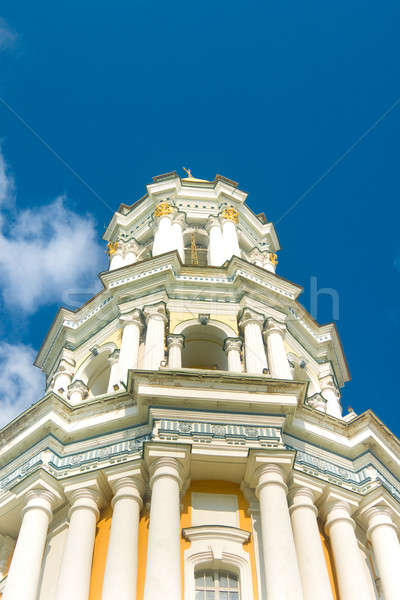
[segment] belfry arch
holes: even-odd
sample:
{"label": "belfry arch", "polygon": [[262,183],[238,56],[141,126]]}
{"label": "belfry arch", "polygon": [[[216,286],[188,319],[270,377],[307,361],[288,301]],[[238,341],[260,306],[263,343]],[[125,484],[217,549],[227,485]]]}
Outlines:
{"label": "belfry arch", "polygon": [[90,396],[97,396],[107,393],[111,367],[109,359],[111,353],[116,350],[116,345],[113,343],[108,343],[92,350],[90,354],[78,369],[74,380],[81,380],[87,387]]}
{"label": "belfry arch", "polygon": [[198,320],[193,319],[182,323],[175,328],[174,334],[183,335],[185,342],[182,351],[182,368],[193,368],[211,370],[220,370],[224,371],[228,370],[228,362],[224,346],[226,338],[233,337],[237,335],[233,329],[224,323],[214,320],[208,320],[204,325]]}

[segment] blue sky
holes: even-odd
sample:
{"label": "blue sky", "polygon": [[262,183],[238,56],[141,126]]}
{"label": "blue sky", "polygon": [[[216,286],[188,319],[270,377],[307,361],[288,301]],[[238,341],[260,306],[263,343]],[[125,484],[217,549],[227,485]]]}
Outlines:
{"label": "blue sky", "polygon": [[[5,0],[0,13],[0,283],[1,287],[0,350],[0,422],[5,422],[40,396],[41,376],[30,364],[59,306],[96,290],[96,273],[107,265],[101,236],[113,210],[142,196],[153,175],[189,166],[197,177],[212,179],[217,172],[235,180],[249,193],[248,204],[257,212],[263,211],[276,225],[281,244],[279,274],[305,287],[302,302],[309,309],[312,280],[321,288],[333,288],[339,299],[339,313],[333,315],[331,297],[319,295],[316,316],[321,323],[336,319],[353,379],[343,390],[342,402],[360,412],[370,406],[396,434],[400,434],[398,377],[400,317],[399,151],[400,129],[399,2],[382,3],[348,0],[329,4],[318,2],[249,2],[155,3],[141,1],[16,3]],[[77,290],[74,296],[64,290]]]}

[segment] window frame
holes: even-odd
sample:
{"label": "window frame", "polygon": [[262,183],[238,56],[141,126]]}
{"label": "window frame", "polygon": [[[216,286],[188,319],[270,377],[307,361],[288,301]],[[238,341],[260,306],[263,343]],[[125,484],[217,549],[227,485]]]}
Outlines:
{"label": "window frame", "polygon": [[195,600],[195,571],[208,568],[229,571],[237,574],[239,579],[240,600],[254,600],[252,572],[249,553],[243,549],[243,544],[249,540],[251,533],[235,527],[207,525],[185,528],[183,532],[184,537],[191,542],[191,546],[184,551],[184,600]]}

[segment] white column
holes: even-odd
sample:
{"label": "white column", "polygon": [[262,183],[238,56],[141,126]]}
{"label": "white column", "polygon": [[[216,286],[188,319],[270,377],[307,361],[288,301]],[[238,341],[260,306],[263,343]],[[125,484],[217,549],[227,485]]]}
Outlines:
{"label": "white column", "polygon": [[99,515],[97,491],[88,488],[76,489],[69,494],[71,503],[69,528],[64,550],[57,586],[56,600],[88,600],[90,584],[92,560],[96,529],[96,525]]}
{"label": "white column", "polygon": [[287,488],[281,468],[276,464],[263,464],[257,470],[258,484],[256,490],[256,494],[259,499],[260,504],[264,562],[266,588],[268,600],[302,600],[303,596],[301,582],[286,496]]}
{"label": "white column", "polygon": [[22,513],[23,517],[6,584],[3,600],[36,600],[38,591],[43,556],[49,524],[52,517],[52,513],[55,497],[51,492],[41,489],[36,489],[28,492],[26,496],[26,503]]}
{"label": "white column", "polygon": [[146,571],[144,600],[154,600],[160,598],[164,600],[181,600],[180,543],[180,489],[182,485],[182,476],[180,464],[174,457],[160,457],[153,462],[150,468],[150,485],[152,490]]}
{"label": "white column", "polygon": [[110,259],[110,263],[109,270],[114,270],[119,268],[123,266],[124,265],[124,261],[122,256],[121,251],[120,251],[113,254]]}
{"label": "white column", "polygon": [[120,387],[121,376],[120,373],[120,365],[119,361],[120,357],[120,352],[117,348],[108,356],[108,361],[110,365],[110,372],[107,393],[112,393],[117,391]]}
{"label": "white column", "polygon": [[75,380],[68,388],[68,399],[72,405],[77,405],[82,403],[84,399],[86,399],[88,395],[88,387],[83,381],[79,380]]}
{"label": "white column", "polygon": [[123,315],[120,318],[123,328],[121,345],[119,357],[119,374],[120,380],[126,383],[127,379],[128,370],[137,368],[140,337],[143,326],[142,314],[139,309],[135,309],[130,313]]}
{"label": "white column", "polygon": [[244,337],[244,344],[245,364],[247,373],[262,374],[264,369],[268,368],[267,360],[265,350],[262,334],[262,330],[264,321],[264,316],[257,313],[249,309],[244,309],[239,325],[243,329]]}
{"label": "white column", "polygon": [[211,266],[221,266],[225,261],[224,243],[223,238],[220,220],[216,217],[209,217],[206,227],[209,234],[208,251],[208,264]]}
{"label": "white column", "polygon": [[180,334],[171,334],[167,336],[168,360],[168,368],[172,369],[182,368],[182,350],[184,346],[184,336]]}
{"label": "white column", "polygon": [[74,372],[73,365],[67,360],[63,358],[60,361],[58,366],[57,371],[54,376],[53,388],[56,393],[62,396],[66,396],[68,387],[71,383]]}
{"label": "white column", "polygon": [[271,318],[267,319],[267,325],[264,333],[266,341],[269,368],[272,377],[290,380],[293,378],[283,341],[286,333],[286,326],[283,324],[278,322]]}
{"label": "white column", "polygon": [[172,235],[172,227],[171,218],[168,214],[160,217],[157,223],[154,236],[152,255],[155,256],[162,254],[169,251],[171,249],[170,246]]}
{"label": "white column", "polygon": [[241,358],[241,354],[242,342],[241,338],[227,337],[224,342],[224,350],[227,354],[228,366],[228,370],[234,372],[242,372]]}
{"label": "white column", "polygon": [[383,506],[376,506],[366,510],[366,516],[368,520],[368,528],[367,535],[372,545],[385,600],[399,600],[400,596],[400,578],[399,574],[400,564],[400,545],[398,536],[397,527],[393,521],[391,508]]}
{"label": "white column", "polygon": [[113,512],[103,585],[102,600],[136,600],[138,552],[138,532],[140,511],[142,506],[142,484],[136,477],[125,476],[110,482],[114,495],[112,500]]}
{"label": "white column", "polygon": [[178,251],[180,258],[183,263],[185,262],[184,246],[183,231],[185,220],[185,213],[178,213],[173,219],[171,231],[172,235],[172,239],[170,241],[171,245],[171,249],[175,249]]}
{"label": "white column", "polygon": [[342,419],[342,410],[340,402],[340,394],[335,384],[334,379],[332,375],[325,375],[327,376],[320,377],[321,395],[327,401],[326,410],[327,414]]}
{"label": "white column", "polygon": [[165,327],[167,320],[166,311],[164,303],[162,302],[157,304],[144,307],[144,313],[146,318],[147,326],[143,364],[143,369],[154,370],[159,370],[161,361],[164,360],[165,350]]}
{"label": "white column", "polygon": [[109,257],[110,262],[109,267],[109,271],[122,267],[124,263],[123,258],[123,250],[121,242],[116,241],[114,242],[109,242],[107,246],[107,250]]}
{"label": "white column", "polygon": [[123,264],[124,266],[136,263],[137,261],[137,257],[140,250],[140,247],[135,240],[131,240],[128,244],[125,250],[125,256],[123,260]]}
{"label": "white column", "polygon": [[317,519],[318,511],[314,503],[314,495],[313,490],[307,487],[295,487],[290,494],[291,503],[290,512],[293,532],[304,596],[304,600],[333,600],[332,590],[326,563],[323,551]]}
{"label": "white column", "polygon": [[238,218],[238,212],[233,208],[231,207],[224,210],[221,215],[223,240],[225,252],[225,260],[231,259],[233,255],[240,257],[241,255],[238,238],[237,228]]}
{"label": "white column", "polygon": [[327,516],[326,521],[326,529],[329,536],[333,554],[339,590],[340,600],[351,600],[369,598],[370,591],[365,573],[365,569],[362,556],[355,533],[355,524],[351,516],[351,510],[349,505],[346,501],[337,500],[328,503],[325,512]]}

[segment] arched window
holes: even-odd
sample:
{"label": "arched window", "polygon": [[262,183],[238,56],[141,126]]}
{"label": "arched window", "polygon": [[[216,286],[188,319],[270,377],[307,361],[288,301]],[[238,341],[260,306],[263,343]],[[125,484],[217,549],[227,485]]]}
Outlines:
{"label": "arched window", "polygon": [[187,328],[184,332],[185,338],[185,346],[182,352],[182,368],[189,368],[215,370],[228,370],[227,358],[223,348],[225,336],[223,331],[211,325],[202,325],[198,324]]}
{"label": "arched window", "polygon": [[202,569],[195,572],[195,600],[240,600],[240,595],[239,578],[237,574],[226,570],[216,569]]}

